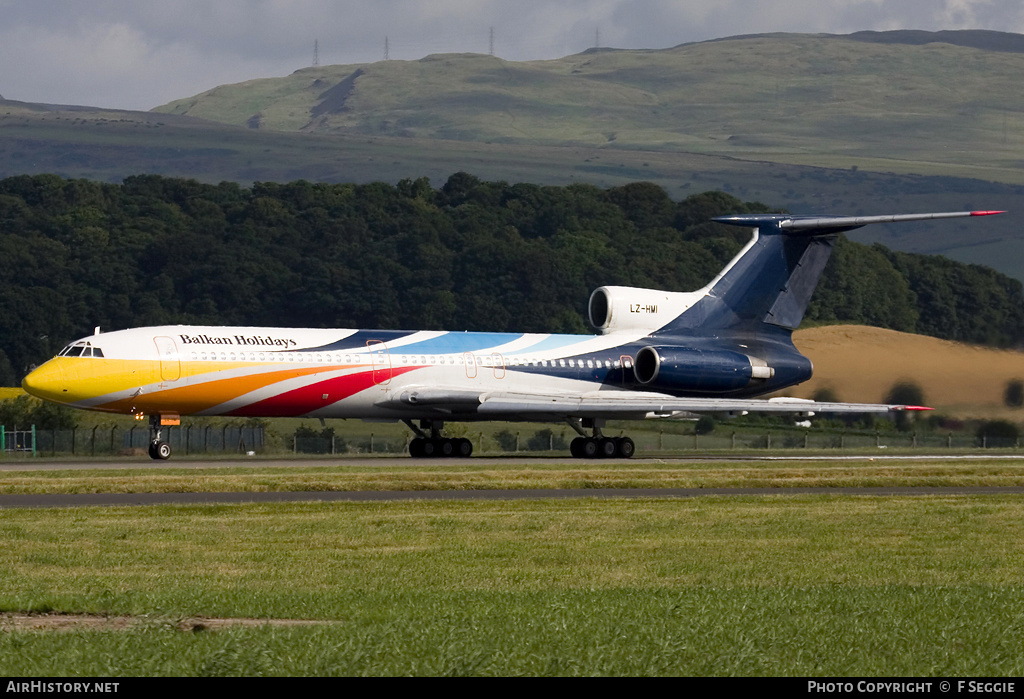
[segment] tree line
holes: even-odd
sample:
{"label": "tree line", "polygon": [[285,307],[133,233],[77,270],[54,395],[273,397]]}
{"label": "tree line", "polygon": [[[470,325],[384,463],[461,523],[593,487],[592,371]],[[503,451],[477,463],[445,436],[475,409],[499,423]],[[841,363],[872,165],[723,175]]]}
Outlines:
{"label": "tree line", "polygon": [[[715,215],[768,212],[768,206],[712,191],[674,202],[658,185],[640,182],[607,189],[582,184],[555,186],[485,181],[457,172],[437,189],[425,178],[389,184],[256,183],[249,187],[147,175],[129,177],[119,184],[64,179],[51,174],[0,179],[0,385],[16,385],[28,369],[97,326],[112,329],[169,323],[559,332],[587,332],[586,305],[592,289],[609,284],[687,291],[704,286],[745,243],[750,231],[710,222]],[[809,321],[859,323],[1006,348],[1021,343],[1024,314],[1021,283],[984,267],[841,240],[808,311]]]}

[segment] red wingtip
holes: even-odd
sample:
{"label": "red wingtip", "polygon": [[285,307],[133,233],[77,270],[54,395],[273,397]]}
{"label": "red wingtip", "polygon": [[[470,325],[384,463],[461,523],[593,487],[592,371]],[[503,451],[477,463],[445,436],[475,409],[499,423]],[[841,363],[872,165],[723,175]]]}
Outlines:
{"label": "red wingtip", "polygon": [[903,410],[908,411],[930,411],[934,410],[934,408],[922,406],[911,406],[903,406]]}
{"label": "red wingtip", "polygon": [[984,216],[1002,214],[1007,212],[1005,211],[996,211],[973,211],[969,214],[972,216]]}

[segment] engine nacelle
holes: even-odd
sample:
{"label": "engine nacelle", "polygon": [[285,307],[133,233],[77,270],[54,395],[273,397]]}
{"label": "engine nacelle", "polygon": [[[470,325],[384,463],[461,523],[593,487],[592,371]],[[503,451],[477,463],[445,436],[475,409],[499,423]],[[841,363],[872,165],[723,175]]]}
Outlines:
{"label": "engine nacelle", "polygon": [[693,292],[685,293],[628,287],[607,286],[596,289],[592,294],[589,303],[589,313],[591,324],[603,334],[623,330],[654,331],[668,324],[700,299],[702,294]]}
{"label": "engine nacelle", "polygon": [[771,379],[774,375],[774,370],[763,362],[738,352],[723,350],[704,350],[675,347],[660,347],[648,346],[640,349],[636,356],[634,370],[637,381],[645,386],[669,392],[688,391],[706,393],[726,392],[746,388],[754,381]]}

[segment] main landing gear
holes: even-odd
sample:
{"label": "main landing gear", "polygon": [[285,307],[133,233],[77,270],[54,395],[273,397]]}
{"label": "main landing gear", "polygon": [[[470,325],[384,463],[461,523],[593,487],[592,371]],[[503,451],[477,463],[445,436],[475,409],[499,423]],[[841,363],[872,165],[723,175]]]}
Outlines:
{"label": "main landing gear", "polygon": [[[601,432],[603,421],[588,419],[583,420],[569,420],[568,422],[581,436],[573,439],[570,445],[570,454],[576,458],[632,458],[635,452],[635,444],[630,437],[604,437]],[[594,433],[589,437],[583,429],[589,426]]]}
{"label": "main landing gear", "polygon": [[[443,421],[425,420],[420,420],[420,427],[416,427],[410,420],[402,421],[418,436],[412,440],[409,446],[410,455],[415,458],[450,458],[454,457],[465,458],[471,456],[473,449],[472,442],[465,438],[446,438],[441,436]],[[429,429],[429,434],[423,431]]]}
{"label": "main landing gear", "polygon": [[[628,459],[634,457],[635,445],[630,437],[605,437],[602,433],[603,421],[592,419],[568,419],[568,423],[581,436],[571,441],[570,452],[574,458],[617,458]],[[472,443],[466,438],[448,438],[441,436],[444,421],[436,420],[420,420],[418,427],[409,419],[402,421],[417,435],[409,445],[409,454],[415,458],[445,458],[456,457],[465,458],[471,456],[473,449]],[[584,429],[591,429],[593,434],[589,436]]]}

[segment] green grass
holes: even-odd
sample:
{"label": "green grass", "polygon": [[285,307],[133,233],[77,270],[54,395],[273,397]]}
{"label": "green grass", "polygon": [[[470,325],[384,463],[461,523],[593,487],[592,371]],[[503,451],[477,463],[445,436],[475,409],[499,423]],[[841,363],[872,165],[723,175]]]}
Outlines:
{"label": "green grass", "polygon": [[[1014,496],[889,498],[796,496],[663,500],[369,503],[24,510],[0,510],[0,609],[146,615],[149,621],[128,631],[12,632],[0,633],[0,665],[9,675],[439,675],[443,674],[686,675],[1015,675],[1024,670],[1024,656],[1017,641],[1024,630],[1024,605],[1019,572],[1024,564],[1024,542],[1018,534],[1024,505]],[[172,620],[189,615],[319,619],[337,623],[303,628],[262,627],[191,633],[176,630]]]}
{"label": "green grass", "polygon": [[839,463],[824,461],[731,461],[724,455],[720,461],[666,461],[659,463],[601,461],[570,463],[536,458],[526,465],[505,458],[481,459],[455,465],[443,462],[409,461],[375,463],[365,460],[346,464],[344,460],[328,458],[285,466],[230,462],[198,469],[172,466],[116,469],[34,471],[35,462],[25,461],[23,471],[8,471],[0,481],[0,494],[67,493],[373,491],[429,491],[458,490],[612,488],[719,488],[1024,486],[1024,469],[1017,460],[995,460],[979,457],[953,462],[941,461],[881,462],[865,456]]}

